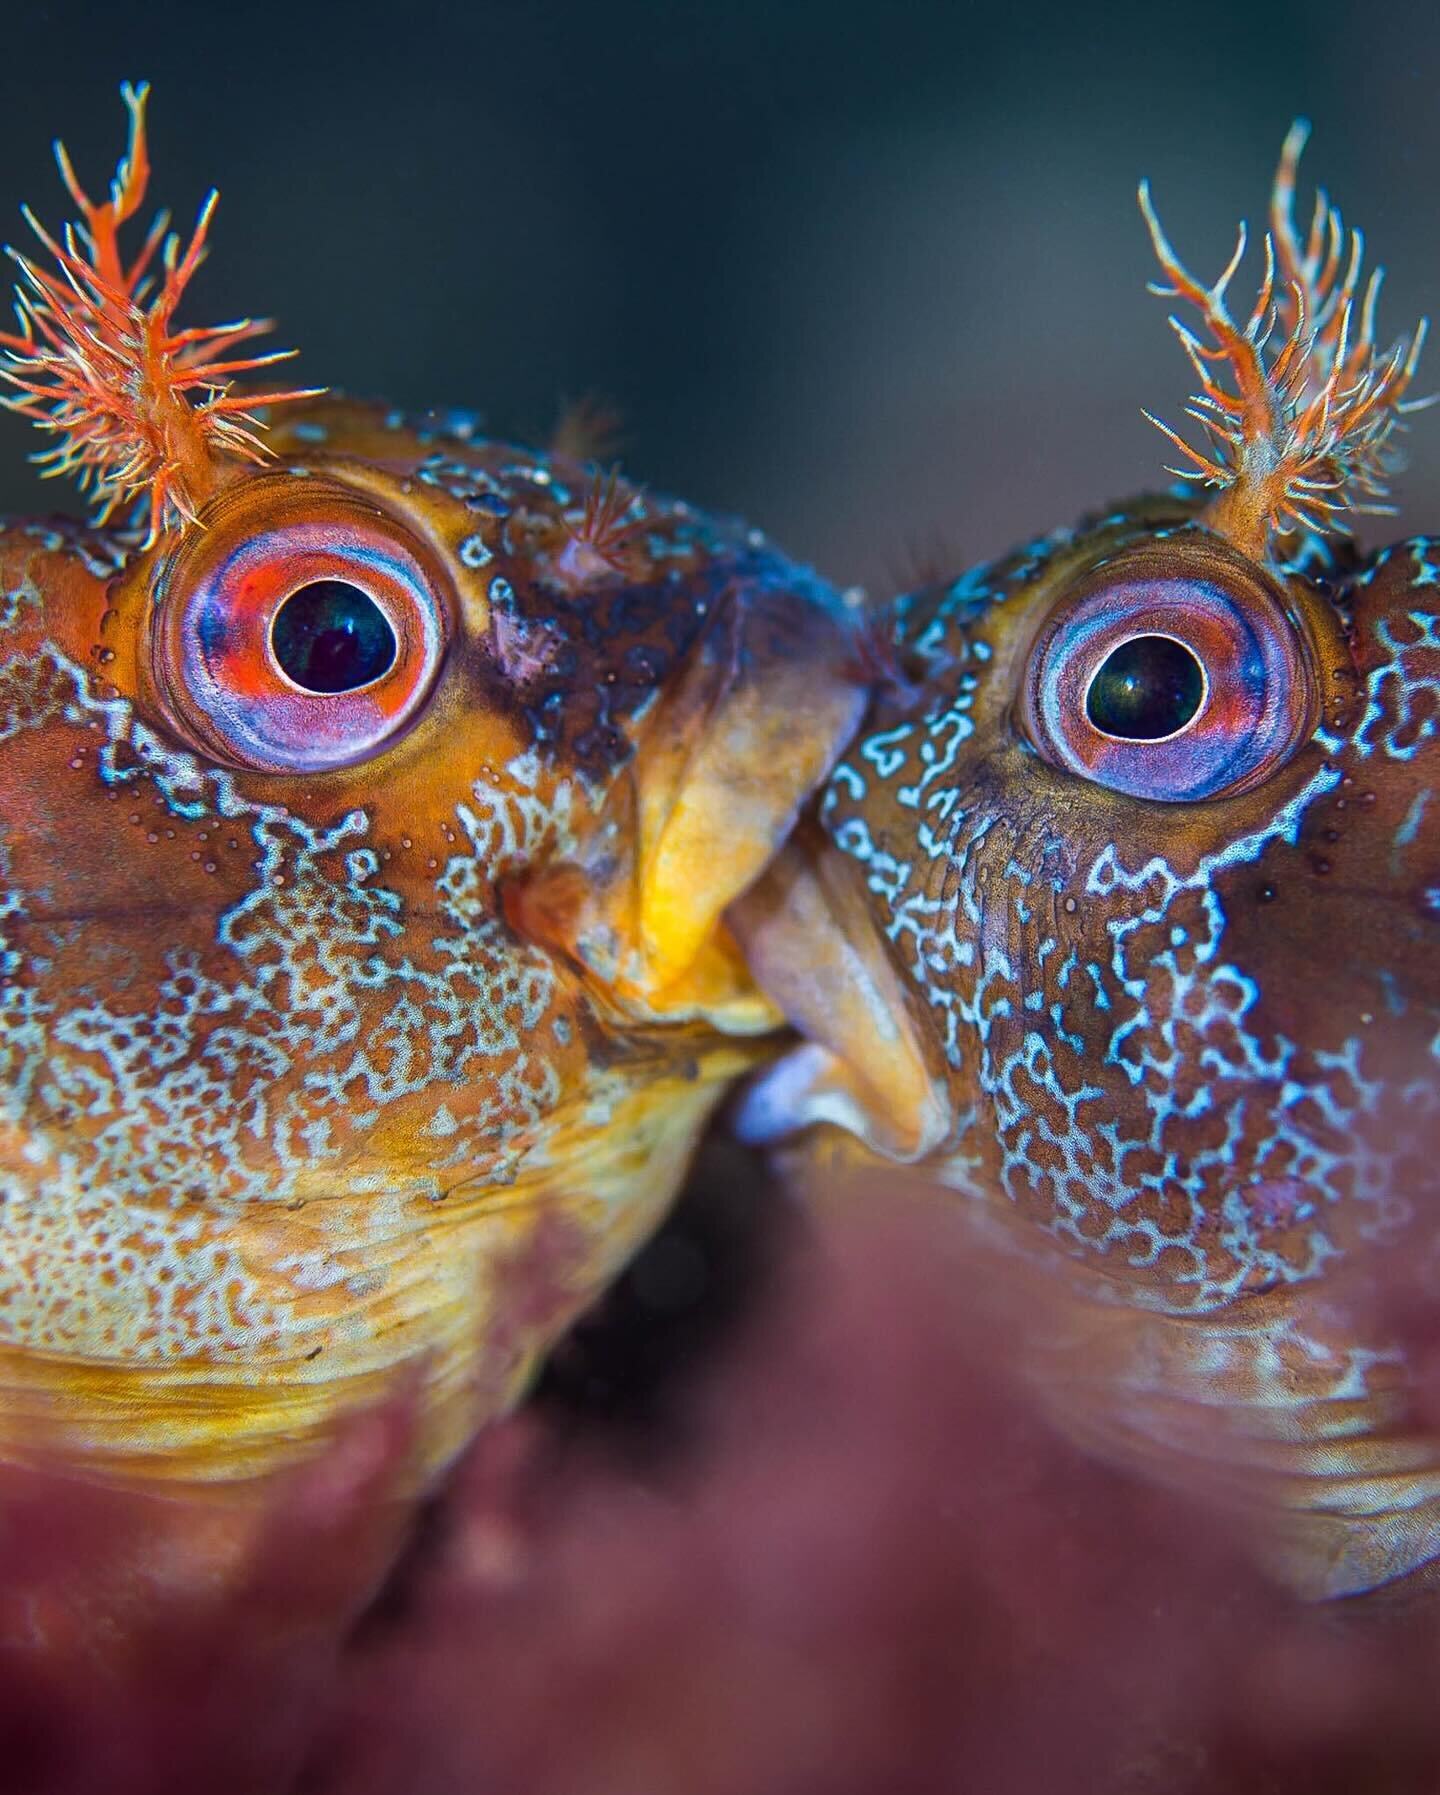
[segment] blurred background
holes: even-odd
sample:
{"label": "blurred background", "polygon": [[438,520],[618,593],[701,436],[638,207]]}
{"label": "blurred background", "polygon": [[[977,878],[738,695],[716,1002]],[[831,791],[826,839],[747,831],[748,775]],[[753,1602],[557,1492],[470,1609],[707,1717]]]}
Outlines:
{"label": "blurred background", "polygon": [[[108,177],[122,143],[121,77],[153,81],[154,196],[187,222],[211,182],[223,189],[212,262],[193,291],[192,321],[250,312],[274,315],[304,379],[415,406],[476,406],[494,433],[543,440],[564,400],[598,393],[621,411],[624,463],[646,483],[755,520],[833,577],[892,590],[917,562],[963,564],[1159,478],[1163,446],[1138,408],[1175,418],[1187,390],[1185,365],[1144,282],[1152,270],[1133,190],[1147,172],[1176,245],[1207,276],[1224,261],[1237,217],[1261,218],[1280,138],[1297,112],[1316,124],[1307,162],[1391,270],[1381,329],[1396,333],[1440,300],[1434,181],[1440,162],[1440,11],[1415,4],[1358,8],[1341,0],[1216,0],[1204,10],[1135,5],[977,5],[958,0],[469,0],[469,4],[99,5],[78,1],[13,9],[0,74],[0,231],[23,242],[22,198],[53,223],[67,215],[47,145],[60,132],[93,187]],[[71,494],[33,479],[28,426],[0,419],[0,507],[29,511],[75,505]],[[1440,524],[1440,417],[1417,419],[1403,492],[1412,529]]]}

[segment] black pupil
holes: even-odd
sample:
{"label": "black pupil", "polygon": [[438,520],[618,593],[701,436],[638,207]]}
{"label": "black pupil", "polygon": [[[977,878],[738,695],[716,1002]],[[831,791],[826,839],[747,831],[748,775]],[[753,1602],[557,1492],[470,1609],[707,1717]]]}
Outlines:
{"label": "black pupil", "polygon": [[1181,730],[1196,714],[1204,694],[1204,676],[1197,658],[1185,645],[1168,636],[1146,635],[1129,639],[1114,650],[1093,677],[1086,698],[1086,714],[1095,728],[1110,736],[1135,740],[1158,740]]}
{"label": "black pupil", "polygon": [[390,624],[376,603],[360,588],[342,580],[324,579],[302,586],[285,600],[272,622],[271,639],[273,653],[281,668],[295,684],[310,692],[330,694],[354,690],[379,678],[394,664],[398,644]]}

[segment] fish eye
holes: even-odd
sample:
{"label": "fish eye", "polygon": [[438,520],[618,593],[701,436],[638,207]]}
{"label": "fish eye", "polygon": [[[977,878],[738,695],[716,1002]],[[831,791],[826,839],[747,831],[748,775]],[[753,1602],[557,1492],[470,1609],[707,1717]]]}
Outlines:
{"label": "fish eye", "polygon": [[1042,757],[1078,776],[1128,795],[1166,802],[1197,801],[1249,790],[1282,764],[1315,725],[1315,683],[1303,638],[1280,589],[1260,570],[1219,546],[1167,541],[1128,551],[1082,575],[1056,602],[1030,651],[1021,704],[1021,726]]}
{"label": "fish eye", "polygon": [[439,672],[450,633],[451,603],[443,574],[424,545],[377,505],[339,486],[288,479],[251,481],[223,498],[191,533],[156,582],[152,627],[152,660],[158,692],[173,721],[196,746],[234,765],[272,772],[318,771],[362,762],[395,742],[419,717]]}

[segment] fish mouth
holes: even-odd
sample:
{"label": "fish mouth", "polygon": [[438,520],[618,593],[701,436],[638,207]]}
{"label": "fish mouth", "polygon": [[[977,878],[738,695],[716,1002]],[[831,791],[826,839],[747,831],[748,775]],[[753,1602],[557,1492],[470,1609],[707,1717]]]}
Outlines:
{"label": "fish mouth", "polygon": [[863,883],[812,822],[800,828],[763,877],[730,907],[729,921],[758,985],[806,1038],[751,1085],[737,1110],[736,1125],[742,1137],[755,1144],[772,1143],[816,1125],[835,1125],[851,1133],[870,1152],[886,1160],[912,1164],[933,1154],[952,1133],[952,1106],[938,1043],[913,1001],[867,904]]}
{"label": "fish mouth", "polygon": [[728,913],[738,898],[765,875],[804,808],[860,725],[869,688],[857,644],[863,621],[834,594],[762,583],[740,587],[715,615],[684,677],[657,702],[593,826],[565,861],[519,878],[505,894],[506,915],[519,934],[568,958],[603,1006],[635,1025],[703,1022],[728,1034],[768,1034],[784,1022],[784,1009],[756,982]]}

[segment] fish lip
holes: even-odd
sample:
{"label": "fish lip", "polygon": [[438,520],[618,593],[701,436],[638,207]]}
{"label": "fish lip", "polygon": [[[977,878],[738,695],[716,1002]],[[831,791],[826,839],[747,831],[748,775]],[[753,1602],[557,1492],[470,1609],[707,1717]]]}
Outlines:
{"label": "fish lip", "polygon": [[819,1123],[839,1125],[887,1162],[914,1163],[930,1158],[954,1132],[953,1106],[935,1032],[923,1015],[851,868],[812,823],[801,826],[768,872],[729,909],[728,918],[758,981],[806,1038],[751,1085],[736,1111],[736,1130],[752,1144],[771,1144]]}
{"label": "fish lip", "polygon": [[871,693],[855,655],[861,619],[855,605],[811,575],[770,555],[748,550],[722,583],[685,661],[638,722],[623,771],[602,794],[597,812],[566,858],[520,879],[507,904],[518,933],[566,957],[605,1002],[633,1023],[710,1022],[729,1035],[774,1033],[784,1016],[755,986],[727,922],[727,909],[764,875],[805,808],[859,728]]}

